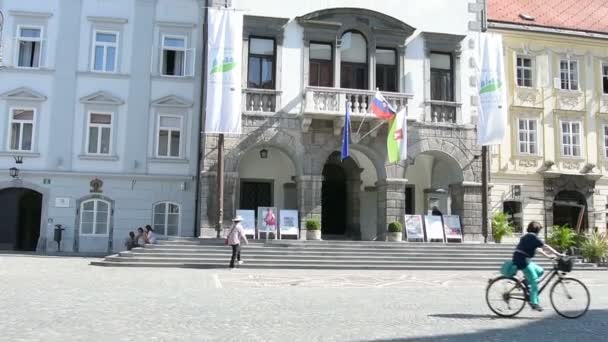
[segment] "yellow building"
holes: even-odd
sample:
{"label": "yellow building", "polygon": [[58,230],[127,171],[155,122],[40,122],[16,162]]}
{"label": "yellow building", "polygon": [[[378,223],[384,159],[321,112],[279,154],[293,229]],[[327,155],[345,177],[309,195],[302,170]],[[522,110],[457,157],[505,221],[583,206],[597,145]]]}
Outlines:
{"label": "yellow building", "polygon": [[508,95],[509,118],[506,137],[501,145],[491,148],[491,207],[493,212],[506,212],[520,231],[530,220],[537,220],[549,227],[568,223],[576,227],[580,207],[585,209],[582,225],[586,228],[606,229],[606,211],[608,191],[608,79],[608,17],[597,21],[594,12],[595,1],[576,4],[579,8],[576,16],[564,17],[560,10],[507,2],[503,0],[489,0],[488,5],[488,31],[502,34],[503,38]]}

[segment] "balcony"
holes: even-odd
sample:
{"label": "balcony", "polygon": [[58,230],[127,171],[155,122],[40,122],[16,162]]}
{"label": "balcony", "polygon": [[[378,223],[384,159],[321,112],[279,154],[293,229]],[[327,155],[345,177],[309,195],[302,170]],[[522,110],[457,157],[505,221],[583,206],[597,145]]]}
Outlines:
{"label": "balcony", "polygon": [[272,114],[276,112],[280,105],[280,97],[281,91],[266,89],[254,89],[248,88],[243,90],[242,111],[246,114]]}
{"label": "balcony", "polygon": [[425,103],[428,109],[427,115],[425,117],[425,122],[442,123],[447,123],[454,124],[460,122],[459,120],[461,103],[448,101],[428,100]]}
{"label": "balcony", "polygon": [[[332,88],[324,87],[306,87],[304,113],[318,117],[331,119],[337,116],[341,117],[345,115],[346,104],[347,100],[351,109],[351,117],[356,118],[362,118],[369,115],[373,115],[370,110],[371,103],[376,91],[353,89]],[[389,104],[397,111],[407,107],[408,100],[412,95],[403,93],[381,92]]]}

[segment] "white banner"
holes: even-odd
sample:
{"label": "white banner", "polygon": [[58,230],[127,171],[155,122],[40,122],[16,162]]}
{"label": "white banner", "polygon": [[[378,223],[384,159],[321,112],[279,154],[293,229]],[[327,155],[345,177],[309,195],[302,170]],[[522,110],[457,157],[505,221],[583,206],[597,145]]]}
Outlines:
{"label": "white banner", "polygon": [[243,12],[226,9],[219,9],[209,8],[208,22],[207,65],[207,79],[205,133],[214,133],[241,134],[241,70],[243,29]]}
{"label": "white banner", "polygon": [[479,145],[494,145],[501,144],[504,137],[507,124],[506,80],[505,76],[502,38],[501,34],[482,33],[480,37],[480,43],[481,51],[480,60],[481,64],[479,84],[479,107],[477,133]]}
{"label": "white banner", "polygon": [[244,219],[241,223],[245,232],[246,235],[252,235],[255,239],[256,233],[256,228],[255,211],[253,210],[236,210],[236,214],[241,216]]}
{"label": "white banner", "polygon": [[280,215],[279,228],[281,236],[286,235],[292,235],[299,236],[298,210],[288,210],[282,209],[284,210],[280,210]]}

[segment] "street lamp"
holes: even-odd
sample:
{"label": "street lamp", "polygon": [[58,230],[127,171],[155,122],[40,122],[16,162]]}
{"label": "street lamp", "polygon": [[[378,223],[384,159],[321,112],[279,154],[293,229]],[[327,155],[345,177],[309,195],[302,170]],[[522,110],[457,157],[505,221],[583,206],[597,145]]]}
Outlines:
{"label": "street lamp", "polygon": [[19,177],[19,169],[15,167],[13,167],[9,169],[9,173],[11,177],[15,179]]}
{"label": "street lamp", "polygon": [[15,163],[18,164],[22,164],[23,162],[23,157],[21,156],[15,155],[17,156],[14,156]]}

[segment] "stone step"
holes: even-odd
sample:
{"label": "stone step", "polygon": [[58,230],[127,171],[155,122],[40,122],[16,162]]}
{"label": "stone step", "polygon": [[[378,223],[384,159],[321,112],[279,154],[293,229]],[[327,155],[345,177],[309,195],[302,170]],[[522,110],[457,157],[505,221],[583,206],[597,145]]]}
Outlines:
{"label": "stone step", "polygon": [[[379,251],[393,252],[402,251],[457,251],[480,252],[499,252],[497,253],[507,252],[512,253],[515,248],[479,248],[464,246],[456,246],[452,245],[444,246],[426,246],[404,245],[396,247],[388,246],[367,247],[353,246],[320,246],[312,245],[284,246],[256,244],[249,244],[247,245],[242,245],[243,248],[250,249],[280,250],[284,251],[303,250],[336,250]],[[179,249],[204,250],[229,249],[229,246],[221,245],[146,245],[144,249]]]}
{"label": "stone step", "polygon": [[[313,246],[334,247],[375,247],[402,248],[403,246],[442,248],[453,246],[488,249],[512,249],[514,244],[498,244],[490,243],[486,244],[476,243],[443,243],[435,242],[431,243],[415,242],[359,241],[342,241],[338,240],[318,241],[292,240],[249,240],[249,245],[259,245],[285,247],[300,246],[304,246],[309,247]],[[211,240],[204,239],[194,240],[172,240],[159,240],[157,244],[152,246],[167,245],[187,245],[196,246],[200,245],[205,246],[213,245],[218,246],[224,245],[224,240],[219,240],[215,239]]]}
{"label": "stone step", "polygon": [[[412,258],[404,260],[388,259],[374,259],[370,258],[362,259],[314,258],[303,257],[301,258],[292,258],[278,257],[274,258],[262,257],[249,257],[246,259],[259,264],[266,264],[271,263],[295,265],[296,264],[339,264],[362,265],[389,265],[410,263],[417,264],[428,264],[451,265],[453,264],[475,266],[476,265],[494,265],[497,269],[502,263],[503,259],[468,259],[448,260],[440,258]],[[131,262],[135,261],[161,263],[169,263],[174,262],[185,263],[196,263],[200,262],[211,263],[229,262],[229,257],[223,257],[219,256],[206,258],[181,258],[159,257],[121,257],[116,255],[106,257],[105,260],[110,261],[127,261]]]}
{"label": "stone step", "polygon": [[[512,253],[493,253],[463,252],[459,251],[454,253],[444,252],[428,252],[422,253],[415,251],[400,251],[390,252],[378,251],[361,253],[356,251],[290,251],[268,250],[262,250],[258,249],[254,250],[244,249],[242,252],[247,255],[264,255],[273,256],[277,255],[294,256],[301,256],[306,255],[310,256],[329,257],[335,256],[359,258],[370,257],[405,257],[426,256],[441,257],[446,258],[463,257],[490,258],[492,257],[505,259],[511,257]],[[231,255],[231,249],[217,250],[208,250],[204,251],[171,249],[171,250],[147,250],[133,250],[130,252],[120,252],[121,256],[143,255],[170,256],[172,255],[181,256],[202,257],[212,255]]]}
{"label": "stone step", "polygon": [[[496,265],[471,265],[451,264],[447,265],[409,264],[383,265],[373,265],[369,264],[365,265],[323,264],[281,264],[277,263],[261,264],[250,262],[239,266],[239,268],[246,269],[313,269],[321,270],[325,269],[330,270],[435,270],[439,271],[446,270],[478,270],[497,271]],[[216,268],[227,268],[227,261],[217,262],[181,263],[176,262],[170,263],[140,262],[125,261],[123,262],[101,260],[91,262],[92,265],[101,266],[128,267],[143,267],[166,268],[199,268],[203,269]],[[600,268],[581,268],[576,270],[584,271],[601,269]]]}

